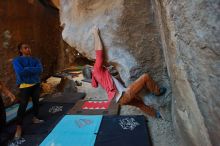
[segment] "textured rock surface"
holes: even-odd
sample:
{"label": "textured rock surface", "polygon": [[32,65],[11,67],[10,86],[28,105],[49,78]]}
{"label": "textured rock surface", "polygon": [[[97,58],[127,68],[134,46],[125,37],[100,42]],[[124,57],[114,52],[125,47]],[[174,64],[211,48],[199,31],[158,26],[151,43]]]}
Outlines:
{"label": "textured rock surface", "polygon": [[162,43],[170,77],[172,82],[172,89],[174,97],[173,102],[173,118],[175,127],[182,139],[183,145],[199,145],[197,146],[219,145],[220,131],[220,127],[218,123],[220,122],[220,94],[219,90],[220,84],[220,29],[220,0],[209,0],[190,1],[184,0],[180,1],[160,0],[155,0],[155,9],[158,15],[158,21],[160,26],[161,32]]}
{"label": "textured rock surface", "polygon": [[69,67],[71,66],[78,65],[82,65],[89,64],[93,63],[93,62],[89,60],[80,54],[75,48],[70,46],[65,42],[62,39],[60,42],[60,47],[61,49],[59,51],[58,61],[57,68],[59,71]]}
{"label": "textured rock surface", "polygon": [[[169,76],[172,82],[173,99],[172,108],[172,115],[175,128],[182,140],[182,145],[218,145],[218,140],[220,137],[220,128],[217,123],[220,121],[220,106],[220,93],[218,89],[220,85],[220,44],[220,27],[220,16],[219,10],[220,0],[211,0],[187,1],[153,0],[151,4],[151,0],[137,0],[139,1],[127,0],[62,0],[60,8],[61,16],[61,23],[64,28],[62,35],[64,40],[70,45],[75,48],[86,57],[91,59],[95,59],[95,53],[93,47],[93,40],[89,32],[93,25],[97,25],[101,30],[101,34],[105,47],[108,61],[116,65],[127,86],[131,80],[144,72],[150,73],[157,82],[162,83],[166,86],[169,84],[164,67],[166,62]],[[152,101],[157,99],[150,97],[145,101],[153,105]],[[169,97],[169,91],[165,97]],[[165,57],[165,63],[164,61],[162,53]],[[155,23],[158,22],[158,27]]]}
{"label": "textured rock surface", "polygon": [[71,76],[67,76],[67,77],[62,78],[60,83],[57,87],[58,91],[68,95],[69,93],[69,95],[77,92],[77,89],[75,81],[73,80]]}
{"label": "textured rock surface", "polygon": [[62,34],[64,40],[71,46],[76,48],[83,55],[90,59],[95,59],[95,53],[93,43],[93,38],[89,31],[96,24],[100,29],[102,38],[104,43],[108,61],[115,64],[127,86],[132,77],[136,78],[137,77],[144,72],[147,72],[154,76],[157,81],[160,81],[165,74],[164,64],[164,60],[156,24],[151,2],[150,0],[141,0],[137,1],[129,0],[68,0],[62,0],[60,8],[61,24],[64,28]]}

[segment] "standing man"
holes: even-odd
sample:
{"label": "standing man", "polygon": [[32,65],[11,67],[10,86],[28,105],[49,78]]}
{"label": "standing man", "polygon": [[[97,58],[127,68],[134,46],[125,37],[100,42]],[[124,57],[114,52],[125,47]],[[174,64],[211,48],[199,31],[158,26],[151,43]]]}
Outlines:
{"label": "standing man", "polygon": [[3,130],[6,125],[6,114],[3,100],[2,99],[1,93],[2,95],[2,93],[6,96],[10,98],[11,102],[14,102],[16,98],[3,84],[4,83],[0,82],[0,145],[3,145],[3,141],[2,139],[3,135],[1,134],[3,134]]}
{"label": "standing man", "polygon": [[140,109],[148,114],[153,117],[161,118],[160,112],[156,110],[149,106],[145,105],[141,98],[137,94],[143,89],[149,90],[152,93],[157,96],[161,96],[162,95],[166,92],[166,88],[160,88],[150,76],[146,73],[139,77],[139,78],[126,88],[124,88],[121,84],[116,78],[112,77],[107,68],[103,66],[104,59],[103,50],[103,46],[100,38],[99,31],[97,27],[94,27],[92,31],[94,37],[96,54],[96,61],[92,70],[91,67],[87,66],[83,69],[84,76],[87,78],[92,77],[92,86],[97,87],[99,83],[106,91],[108,95],[108,99],[111,100],[115,97],[116,102],[119,102],[119,104],[124,105],[131,105],[139,107]]}
{"label": "standing man", "polygon": [[16,84],[19,86],[20,90],[20,104],[17,113],[17,125],[16,129],[15,138],[20,138],[22,133],[22,123],[26,109],[30,97],[32,97],[33,106],[33,110],[34,116],[32,120],[33,123],[42,123],[43,121],[44,120],[40,120],[38,116],[39,108],[40,85],[40,76],[43,70],[41,62],[38,59],[31,56],[31,50],[29,45],[24,43],[20,43],[18,46],[19,55],[21,56],[15,58],[13,61],[13,65],[16,75]]}

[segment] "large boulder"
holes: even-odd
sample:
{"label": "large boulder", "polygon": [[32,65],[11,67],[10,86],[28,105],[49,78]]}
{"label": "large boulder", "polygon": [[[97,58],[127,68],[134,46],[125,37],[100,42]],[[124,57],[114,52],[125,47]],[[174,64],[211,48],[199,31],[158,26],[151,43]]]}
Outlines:
{"label": "large boulder", "polygon": [[[220,120],[219,98],[220,74],[220,49],[220,31],[219,0],[180,1],[160,0],[140,0],[136,1],[132,0],[62,0],[60,8],[61,24],[64,28],[62,34],[64,40],[70,45],[75,48],[86,57],[95,60],[95,52],[93,46],[93,39],[89,32],[93,25],[97,25],[101,29],[101,34],[105,47],[107,60],[116,66],[127,86],[132,77],[137,78],[141,73],[146,72],[150,73],[156,81],[162,81],[166,76],[165,68],[167,64],[169,76],[172,82],[173,99],[172,106],[174,124],[177,132],[181,138],[183,145],[196,145],[201,146],[214,145],[218,145],[220,136],[220,128],[218,124]],[[157,26],[155,20],[159,21]],[[165,57],[165,62],[163,56],[163,52]],[[160,30],[160,35],[157,31]],[[160,43],[160,36],[162,41]]]}
{"label": "large boulder", "polygon": [[147,72],[153,76],[155,80],[160,81],[166,76],[165,65],[160,42],[160,38],[155,21],[151,0],[140,0],[136,1],[132,0],[62,0],[60,3],[60,16],[61,24],[63,27],[62,37],[69,45],[77,49],[82,54],[91,60],[95,60],[95,54],[93,38],[90,32],[91,28],[95,25],[100,28],[101,36],[105,47],[106,59],[109,62],[115,65],[126,85],[128,85],[134,76],[134,80],[144,72]]}
{"label": "large boulder", "polygon": [[216,146],[219,145],[220,133],[220,127],[218,124],[220,121],[220,94],[219,90],[220,84],[220,18],[219,8],[220,0],[209,0],[190,1],[184,0],[180,1],[160,0],[155,0],[155,6],[158,16],[158,20],[161,32],[162,43],[171,81],[172,81],[173,101],[173,119],[176,130],[180,135],[184,146],[208,146],[212,145]]}

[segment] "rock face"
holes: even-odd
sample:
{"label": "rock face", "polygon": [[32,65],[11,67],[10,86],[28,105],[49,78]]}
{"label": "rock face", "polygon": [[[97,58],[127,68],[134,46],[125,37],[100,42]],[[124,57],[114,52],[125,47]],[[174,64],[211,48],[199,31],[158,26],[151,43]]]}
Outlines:
{"label": "rock face", "polygon": [[154,6],[161,32],[162,43],[170,78],[172,82],[173,100],[173,119],[175,127],[180,135],[184,146],[190,146],[195,145],[200,146],[219,145],[220,131],[220,127],[218,123],[220,122],[220,94],[219,90],[220,84],[220,13],[220,1],[212,0],[188,1],[184,0],[180,1],[160,0],[155,0]]}
{"label": "rock face", "polygon": [[220,26],[219,0],[180,1],[160,0],[137,0],[139,1],[130,0],[62,0],[60,7],[61,24],[64,28],[62,34],[63,38],[70,46],[74,47],[85,56],[90,59],[95,59],[95,52],[93,46],[93,39],[89,32],[93,25],[97,25],[101,31],[101,36],[105,45],[106,54],[107,60],[116,66],[119,71],[122,78],[125,82],[127,86],[132,79],[132,77],[137,78],[141,73],[146,72],[150,73],[156,81],[163,82],[167,86],[166,73],[165,69],[167,64],[168,73],[171,80],[173,96],[172,107],[172,115],[175,128],[182,141],[182,145],[197,145],[199,146],[218,145],[220,136],[220,126],[217,125],[220,121],[220,93],[218,90],[220,86]]}
{"label": "rock face", "polygon": [[73,94],[77,92],[77,89],[75,81],[73,80],[71,76],[67,76],[67,77],[62,78],[60,84],[57,86],[58,90],[59,91],[63,93],[68,95]]}
{"label": "rock face", "polygon": [[85,57],[80,54],[76,49],[70,46],[65,42],[62,39],[60,42],[60,47],[61,49],[59,51],[58,61],[57,68],[59,71],[69,67],[71,66],[78,65],[92,64],[93,62],[89,60]]}
{"label": "rock face", "polygon": [[63,29],[62,35],[64,40],[72,47],[76,48],[79,52],[91,60],[95,60],[95,53],[92,35],[90,33],[90,29],[95,25],[100,28],[101,36],[105,46],[106,56],[106,60],[115,65],[127,86],[132,79],[132,77],[136,78],[144,72],[147,72],[154,76],[157,81],[161,80],[162,76],[166,74],[165,69],[165,65],[160,42],[160,37],[157,28],[155,18],[150,0],[139,0],[134,2],[133,0],[63,0],[60,3],[60,18]]}

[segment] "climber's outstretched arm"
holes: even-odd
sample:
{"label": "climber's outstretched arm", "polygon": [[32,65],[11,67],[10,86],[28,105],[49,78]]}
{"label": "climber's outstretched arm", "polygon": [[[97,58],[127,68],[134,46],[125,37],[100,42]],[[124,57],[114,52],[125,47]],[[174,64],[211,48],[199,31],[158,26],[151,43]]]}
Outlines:
{"label": "climber's outstretched arm", "polygon": [[96,27],[94,27],[93,30],[92,30],[95,42],[95,50],[103,50],[103,47],[100,37],[99,29]]}
{"label": "climber's outstretched arm", "polygon": [[104,61],[103,49],[103,45],[101,41],[99,30],[97,27],[94,27],[92,31],[94,38],[95,44],[94,42],[95,46],[96,54],[96,59],[95,64],[96,68],[97,68],[101,69]]}

